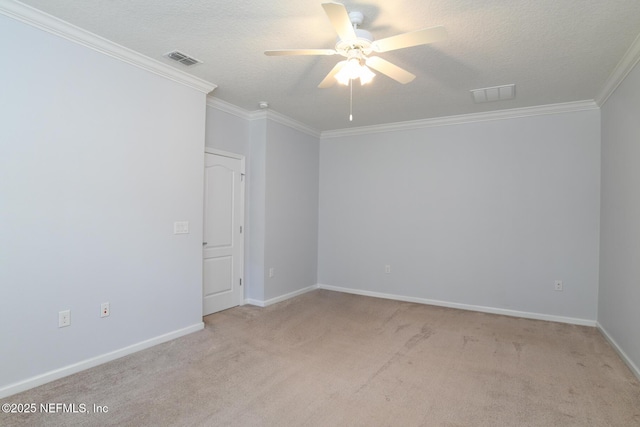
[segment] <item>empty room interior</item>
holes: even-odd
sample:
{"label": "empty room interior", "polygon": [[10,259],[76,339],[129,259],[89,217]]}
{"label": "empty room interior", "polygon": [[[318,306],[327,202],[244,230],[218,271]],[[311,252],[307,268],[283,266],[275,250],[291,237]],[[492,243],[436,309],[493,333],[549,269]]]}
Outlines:
{"label": "empty room interior", "polygon": [[145,1],[0,0],[0,319],[0,425],[581,425],[640,426],[640,3],[636,0],[420,0],[348,2],[296,1]]}

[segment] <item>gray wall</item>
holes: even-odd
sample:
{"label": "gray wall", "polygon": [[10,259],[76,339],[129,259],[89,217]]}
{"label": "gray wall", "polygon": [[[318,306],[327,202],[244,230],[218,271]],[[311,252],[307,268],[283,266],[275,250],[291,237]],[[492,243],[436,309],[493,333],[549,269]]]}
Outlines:
{"label": "gray wall", "polygon": [[[537,116],[321,140],[320,156],[319,284],[349,289],[445,302],[596,321],[598,281],[600,146],[599,110]],[[554,292],[554,279],[564,280],[564,292]],[[384,265],[391,265],[391,274],[385,274]]]}
{"label": "gray wall", "polygon": [[252,121],[248,124],[250,129],[247,177],[247,202],[246,207],[248,214],[244,216],[248,218],[247,231],[245,238],[245,263],[247,271],[247,283],[245,289],[245,298],[264,302],[265,289],[264,274],[265,240],[265,231],[266,227],[265,214],[266,168],[266,119]]}
{"label": "gray wall", "polygon": [[[208,147],[245,155],[247,160],[246,212],[247,230],[245,237],[245,275],[246,279],[245,299],[252,303],[261,304],[316,285],[317,274],[319,140],[314,137],[264,117],[254,119],[242,118],[218,109],[211,105],[207,109],[207,126],[206,143]],[[269,268],[275,269],[275,277],[269,277]]]}
{"label": "gray wall", "polygon": [[250,122],[242,118],[207,105],[206,114],[206,130],[205,135],[207,147],[214,148],[232,153],[244,155],[248,159],[250,139]]}
{"label": "gray wall", "polygon": [[631,363],[635,365],[636,375],[640,375],[640,294],[640,168],[638,160],[640,156],[640,67],[636,66],[610,97],[602,108],[602,188],[600,270],[600,281],[598,321],[600,325],[619,346]]}
{"label": "gray wall", "polygon": [[[0,47],[10,62],[0,68],[0,79],[3,83],[0,105],[0,314],[0,388],[157,337],[202,324],[202,263],[201,259],[203,163],[205,116],[205,94],[0,15]],[[173,235],[173,221],[189,220],[191,234]],[[58,329],[58,311],[71,309],[71,326]],[[109,301],[112,316],[100,319],[100,303]]]}
{"label": "gray wall", "polygon": [[265,217],[266,221],[265,238],[265,273],[272,267],[275,271],[274,277],[265,276],[265,299],[271,299],[317,284],[318,212],[319,146],[318,139],[272,121],[268,121],[267,128]]}

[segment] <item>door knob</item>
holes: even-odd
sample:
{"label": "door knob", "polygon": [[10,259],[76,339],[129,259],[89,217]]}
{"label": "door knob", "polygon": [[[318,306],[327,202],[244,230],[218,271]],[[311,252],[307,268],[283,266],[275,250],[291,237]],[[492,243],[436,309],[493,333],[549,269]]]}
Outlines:
{"label": "door knob", "polygon": [[207,242],[203,242],[202,245],[205,246],[207,245]]}

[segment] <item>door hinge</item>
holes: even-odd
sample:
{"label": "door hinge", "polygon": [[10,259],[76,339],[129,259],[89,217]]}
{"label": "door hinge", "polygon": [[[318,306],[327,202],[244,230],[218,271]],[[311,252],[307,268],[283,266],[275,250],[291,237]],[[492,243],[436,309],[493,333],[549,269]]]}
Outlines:
{"label": "door hinge", "polygon": [[242,235],[243,231],[243,227],[241,224],[240,228],[240,232]]}
{"label": "door hinge", "polygon": [[240,285],[241,287],[242,285],[242,278],[239,279]]}
{"label": "door hinge", "polygon": [[241,182],[244,181],[245,177],[245,174],[243,173],[239,174],[241,175]]}

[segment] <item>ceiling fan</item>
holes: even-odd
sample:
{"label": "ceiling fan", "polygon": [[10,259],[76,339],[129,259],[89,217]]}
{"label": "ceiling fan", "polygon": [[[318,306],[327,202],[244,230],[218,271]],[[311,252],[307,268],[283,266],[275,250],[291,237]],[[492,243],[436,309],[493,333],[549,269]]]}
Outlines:
{"label": "ceiling fan", "polygon": [[268,50],[264,53],[269,56],[309,55],[341,55],[347,59],[338,62],[317,87],[322,88],[327,88],[333,85],[336,80],[342,84],[348,85],[351,81],[359,78],[362,85],[368,83],[375,75],[368,67],[373,69],[403,84],[409,83],[414,79],[415,75],[374,54],[436,42],[447,37],[446,31],[443,26],[438,26],[401,34],[375,41],[371,33],[357,27],[363,23],[364,16],[361,12],[355,11],[348,13],[344,5],[339,3],[329,2],[321,4],[323,8],[339,37],[334,49],[292,49]]}

